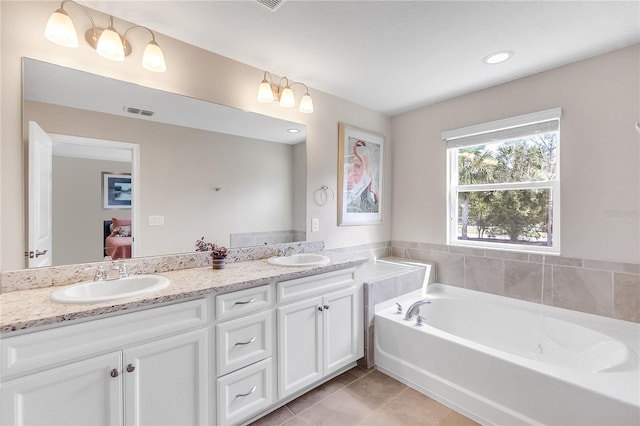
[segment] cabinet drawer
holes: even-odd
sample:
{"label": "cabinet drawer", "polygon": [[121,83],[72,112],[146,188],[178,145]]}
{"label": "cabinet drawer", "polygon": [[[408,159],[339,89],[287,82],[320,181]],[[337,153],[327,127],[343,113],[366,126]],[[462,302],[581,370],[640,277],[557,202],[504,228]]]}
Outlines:
{"label": "cabinet drawer", "polygon": [[277,296],[279,304],[324,294],[332,291],[351,286],[355,283],[354,276],[355,268],[336,271],[292,280],[284,281],[277,283]]}
{"label": "cabinet drawer", "polygon": [[216,314],[218,320],[227,319],[241,315],[256,312],[261,309],[269,307],[273,305],[273,289],[272,285],[267,285],[220,295],[216,297]]}
{"label": "cabinet drawer", "polygon": [[269,358],[218,379],[217,383],[218,415],[218,425],[224,425],[236,424],[255,415],[272,404],[274,396],[272,360]]}
{"label": "cabinet drawer", "polygon": [[206,298],[101,319],[89,321],[2,339],[0,343],[0,376],[13,375],[63,362],[146,339],[159,337],[207,324]]}
{"label": "cabinet drawer", "polygon": [[217,350],[217,375],[221,376],[248,365],[272,356],[275,323],[273,311],[267,311],[221,323],[216,326]]}

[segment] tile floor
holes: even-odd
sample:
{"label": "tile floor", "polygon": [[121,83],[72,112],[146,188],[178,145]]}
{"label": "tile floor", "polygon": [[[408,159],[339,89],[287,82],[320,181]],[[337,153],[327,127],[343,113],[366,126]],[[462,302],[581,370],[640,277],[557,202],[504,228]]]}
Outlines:
{"label": "tile floor", "polygon": [[350,425],[364,425],[404,426],[425,425],[469,426],[477,423],[386,375],[376,370],[366,371],[356,367],[288,403],[284,406],[251,424],[251,426],[268,426],[325,425],[329,426]]}

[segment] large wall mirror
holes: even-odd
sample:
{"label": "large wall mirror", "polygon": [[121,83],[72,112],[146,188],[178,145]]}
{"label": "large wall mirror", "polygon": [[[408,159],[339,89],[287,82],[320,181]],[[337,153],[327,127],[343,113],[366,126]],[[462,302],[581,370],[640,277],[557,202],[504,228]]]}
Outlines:
{"label": "large wall mirror", "polygon": [[49,266],[102,260],[107,256],[118,258],[160,255],[195,251],[195,240],[204,236],[206,240],[230,247],[242,247],[306,240],[306,127],[302,125],[104,77],[32,59],[23,58],[23,113],[25,142],[28,146],[29,186],[27,199],[29,251],[32,255],[28,266]]}

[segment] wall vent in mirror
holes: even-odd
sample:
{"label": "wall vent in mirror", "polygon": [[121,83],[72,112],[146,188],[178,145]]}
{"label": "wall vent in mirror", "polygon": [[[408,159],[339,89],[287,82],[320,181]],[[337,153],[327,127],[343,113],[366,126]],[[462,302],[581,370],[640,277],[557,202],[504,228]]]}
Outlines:
{"label": "wall vent in mirror", "polygon": [[146,116],[150,117],[154,115],[154,111],[129,106],[125,106],[124,108],[126,112],[132,114]]}
{"label": "wall vent in mirror", "polygon": [[259,4],[260,4],[273,11],[275,11],[283,4],[285,0],[257,0]]}

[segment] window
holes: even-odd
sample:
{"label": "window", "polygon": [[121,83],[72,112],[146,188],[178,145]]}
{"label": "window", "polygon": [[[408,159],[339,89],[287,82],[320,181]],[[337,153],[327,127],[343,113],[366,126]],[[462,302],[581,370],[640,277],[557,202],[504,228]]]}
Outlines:
{"label": "window", "polygon": [[560,218],[559,121],[562,111],[559,108],[444,132],[441,137],[447,142],[448,204],[448,244],[560,254]]}

